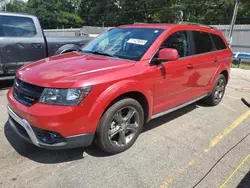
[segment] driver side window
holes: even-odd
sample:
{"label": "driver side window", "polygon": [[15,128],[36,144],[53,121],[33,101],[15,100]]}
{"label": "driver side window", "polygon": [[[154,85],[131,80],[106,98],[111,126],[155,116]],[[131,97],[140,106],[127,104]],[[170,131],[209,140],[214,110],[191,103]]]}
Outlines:
{"label": "driver side window", "polygon": [[165,48],[172,48],[177,50],[180,58],[182,57],[186,57],[190,55],[190,50],[188,36],[186,31],[179,31],[169,36],[163,43],[160,48],[160,49]]}

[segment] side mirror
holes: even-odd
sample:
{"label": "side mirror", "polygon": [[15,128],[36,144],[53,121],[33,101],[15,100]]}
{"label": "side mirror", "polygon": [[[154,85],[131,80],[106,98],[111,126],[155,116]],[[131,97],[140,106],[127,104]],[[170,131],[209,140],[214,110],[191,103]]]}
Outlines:
{"label": "side mirror", "polygon": [[157,60],[160,61],[174,61],[178,60],[179,56],[178,51],[176,49],[168,48],[164,48],[160,50],[158,56]]}

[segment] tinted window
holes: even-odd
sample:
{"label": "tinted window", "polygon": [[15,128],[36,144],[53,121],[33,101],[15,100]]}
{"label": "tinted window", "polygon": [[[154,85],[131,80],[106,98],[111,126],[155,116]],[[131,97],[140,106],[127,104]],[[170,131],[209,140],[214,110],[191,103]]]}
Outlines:
{"label": "tinted window", "polygon": [[3,37],[31,37],[36,35],[36,30],[35,25],[32,19],[30,18],[25,17],[7,16],[1,16],[0,19],[0,36]]}
{"label": "tinted window", "polygon": [[187,34],[185,31],[180,31],[182,32],[177,32],[168,37],[161,46],[161,48],[173,48],[177,50],[179,54],[179,57],[185,57],[189,55],[189,46]]}
{"label": "tinted window", "polygon": [[200,54],[210,52],[214,50],[213,47],[212,41],[209,34],[205,32],[193,31],[194,42],[196,51],[196,54]]}
{"label": "tinted window", "polygon": [[212,37],[215,44],[217,50],[222,50],[227,48],[224,42],[221,37],[217,35],[211,34]]}

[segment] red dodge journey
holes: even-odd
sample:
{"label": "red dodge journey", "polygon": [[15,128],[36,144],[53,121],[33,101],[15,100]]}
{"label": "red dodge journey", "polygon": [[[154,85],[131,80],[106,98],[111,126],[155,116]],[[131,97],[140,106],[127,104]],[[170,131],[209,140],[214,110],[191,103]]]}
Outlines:
{"label": "red dodge journey", "polygon": [[138,137],[145,123],[166,114],[197,101],[202,100],[212,106],[218,105],[222,99],[228,82],[231,62],[231,51],[222,33],[211,27],[197,24],[188,23],[184,24],[142,24],[126,25],[111,29],[93,40],[77,51],[43,59],[25,66],[17,71],[13,87],[8,92],[8,103],[9,123],[16,133],[25,140],[41,148],[54,149],[61,149],[88,146],[94,141],[106,152],[110,154],[119,153],[131,147]]}

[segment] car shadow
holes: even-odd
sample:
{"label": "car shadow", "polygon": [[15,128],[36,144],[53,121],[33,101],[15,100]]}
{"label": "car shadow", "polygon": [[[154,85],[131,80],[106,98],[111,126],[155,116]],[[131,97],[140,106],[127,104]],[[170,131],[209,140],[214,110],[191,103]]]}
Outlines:
{"label": "car shadow", "polygon": [[250,170],[241,181],[238,185],[237,188],[245,188],[250,187]]}
{"label": "car shadow", "polygon": [[7,139],[10,144],[20,155],[37,162],[40,163],[47,164],[51,164],[60,163],[84,159],[84,153],[86,153],[89,155],[97,157],[103,157],[108,156],[93,143],[90,147],[81,148],[77,148],[60,150],[48,150],[40,148],[29,143],[20,138],[13,130],[8,122],[6,122],[4,128],[4,133]]}
{"label": "car shadow", "polygon": [[13,80],[7,80],[3,81],[0,81],[0,90],[7,89],[13,86]]}
{"label": "car shadow", "polygon": [[[37,147],[22,140],[12,129],[9,123],[6,121],[4,128],[4,133],[7,139],[11,146],[15,149],[17,153],[31,160],[44,164],[51,164],[60,163],[78,160],[84,159],[86,154],[94,157],[107,157],[109,156],[100,149],[93,143],[91,146],[83,148],[78,148],[62,150],[48,150]],[[169,122],[185,114],[190,112],[195,109],[198,108],[196,104],[192,104],[190,105],[167,115],[163,116],[151,121],[144,126],[143,133]]]}
{"label": "car shadow", "polygon": [[200,104],[198,103],[194,103],[173,112],[160,117],[153,120],[152,120],[145,125],[144,126],[143,133],[162,125],[169,122],[186,114],[198,108],[197,104]]}

